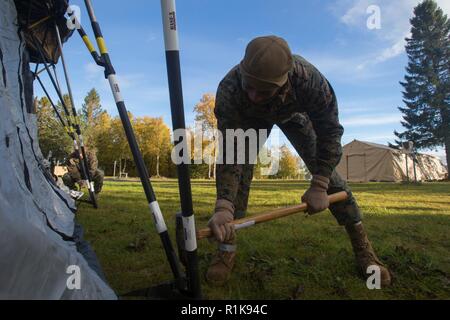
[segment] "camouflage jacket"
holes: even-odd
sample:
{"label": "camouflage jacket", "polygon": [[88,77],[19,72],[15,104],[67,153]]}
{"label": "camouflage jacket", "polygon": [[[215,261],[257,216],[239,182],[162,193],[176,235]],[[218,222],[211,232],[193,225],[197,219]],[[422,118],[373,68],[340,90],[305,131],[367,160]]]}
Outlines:
{"label": "camouflage jacket", "polygon": [[[337,165],[342,155],[341,138],[345,129],[339,123],[337,102],[335,94],[327,79],[311,64],[300,56],[294,55],[294,66],[289,75],[289,81],[282,89],[279,95],[265,105],[256,105],[251,103],[241,85],[241,74],[238,66],[234,67],[225,77],[219,85],[216,96],[215,115],[218,121],[218,127],[224,138],[224,147],[226,143],[226,129],[255,129],[270,128],[274,125],[288,122],[299,115],[303,115],[310,120],[317,136],[316,145],[317,152],[316,156],[317,170],[312,174],[318,174],[329,178]],[[245,165],[229,164],[217,165],[217,197],[234,201]]]}
{"label": "camouflage jacket", "polygon": [[[82,180],[81,168],[80,167],[77,152],[73,152],[66,161],[66,164],[68,172],[71,177],[76,180]],[[98,161],[95,153],[87,149],[86,154],[88,162],[90,176],[93,177],[98,167]]]}

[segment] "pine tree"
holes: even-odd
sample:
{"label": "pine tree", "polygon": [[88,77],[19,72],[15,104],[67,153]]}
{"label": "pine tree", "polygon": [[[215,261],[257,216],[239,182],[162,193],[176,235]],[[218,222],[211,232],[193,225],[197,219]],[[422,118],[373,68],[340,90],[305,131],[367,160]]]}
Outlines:
{"label": "pine tree", "polygon": [[450,22],[448,18],[433,0],[425,0],[414,9],[414,16],[411,20],[411,38],[407,38],[406,51],[409,59],[404,82],[400,82],[404,89],[403,96],[404,107],[398,109],[404,114],[402,124],[406,129],[403,133],[394,133],[400,140],[395,142],[400,143],[404,141],[413,141],[417,148],[432,148],[440,146],[445,146],[447,162],[450,165]]}
{"label": "pine tree", "polygon": [[99,95],[95,88],[92,88],[88,93],[84,100],[82,107],[82,113],[81,117],[82,125],[83,136],[85,137],[86,144],[91,147],[96,147],[95,142],[96,131],[100,120],[103,113],[105,112],[102,108]]}
{"label": "pine tree", "polygon": [[90,126],[95,125],[96,121],[103,112],[102,107],[100,101],[100,97],[98,93],[95,88],[94,88],[89,91],[87,95],[84,99],[84,102],[82,106],[82,113],[83,119],[89,127]]}

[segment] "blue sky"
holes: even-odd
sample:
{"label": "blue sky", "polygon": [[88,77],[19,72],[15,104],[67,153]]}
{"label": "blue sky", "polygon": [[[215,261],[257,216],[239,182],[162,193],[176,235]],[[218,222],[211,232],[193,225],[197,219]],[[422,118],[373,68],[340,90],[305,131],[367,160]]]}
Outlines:
{"label": "blue sky", "polygon": [[[273,34],[286,38],[293,52],[302,55],[319,68],[332,84],[338,97],[341,121],[345,128],[344,144],[356,139],[386,144],[393,141],[393,130],[402,130],[400,123],[401,115],[397,108],[402,105],[401,87],[399,83],[403,78],[407,60],[404,50],[404,39],[410,30],[409,19],[418,0],[375,1],[359,0],[240,0],[178,0],[177,5],[185,108],[187,124],[192,124],[194,119],[193,108],[204,93],[215,93],[218,84],[225,74],[242,59],[247,43],[256,36]],[[126,2],[117,0],[94,0],[95,9],[120,81],[127,108],[135,115],[162,116],[167,124],[171,124],[160,6],[160,1],[136,0]],[[88,90],[94,87],[99,91],[102,101],[102,106],[112,114],[118,114],[102,70],[93,63],[80,38],[75,34],[65,46],[75,99],[79,108]],[[369,15],[366,10],[371,5],[378,5],[381,11],[381,29],[370,30],[367,26]],[[83,0],[73,0],[69,3],[82,7],[81,22],[93,38]],[[450,0],[437,1],[446,13],[450,15]],[[443,150],[437,150],[437,154],[443,157]]]}

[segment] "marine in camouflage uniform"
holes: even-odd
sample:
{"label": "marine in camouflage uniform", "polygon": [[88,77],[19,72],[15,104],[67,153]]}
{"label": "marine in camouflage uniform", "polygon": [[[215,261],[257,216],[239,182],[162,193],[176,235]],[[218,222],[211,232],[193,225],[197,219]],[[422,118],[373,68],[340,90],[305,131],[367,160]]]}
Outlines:
{"label": "marine in camouflage uniform", "polygon": [[[238,66],[232,69],[220,84],[217,94],[215,112],[218,122],[218,127],[224,138],[224,145],[229,143],[226,139],[226,129],[254,129],[258,130],[263,129],[271,131],[274,125],[278,126],[292,144],[312,174],[316,174],[330,178],[328,194],[345,191],[349,194],[349,200],[334,205],[330,208],[340,225],[362,221],[360,211],[353,196],[345,181],[336,173],[335,168],[341,158],[342,152],[341,139],[344,129],[339,123],[337,101],[331,86],[323,75],[312,65],[300,56],[293,56],[294,67],[289,73],[288,83],[281,89],[280,94],[268,104],[262,106],[253,104],[248,98],[246,93],[242,88],[242,77]],[[236,216],[243,217],[246,213],[251,181],[253,176],[254,158],[244,164],[218,164],[216,174],[217,180],[217,199],[226,199],[234,203]],[[247,143],[245,150],[247,160],[249,147]],[[223,152],[226,159],[226,147]]]}
{"label": "marine in camouflage uniform", "polygon": [[[238,164],[237,159],[238,150],[236,141],[227,141],[228,137],[226,131],[230,129],[254,130],[267,130],[268,136],[274,125],[278,126],[292,144],[313,176],[311,187],[301,199],[309,204],[311,214],[321,211],[328,207],[340,225],[345,226],[349,234],[361,271],[365,272],[368,265],[375,264],[382,267],[383,285],[390,284],[390,274],[376,256],[362,227],[360,210],[354,197],[346,182],[338,175],[335,169],[342,155],[341,139],[344,130],[339,121],[337,99],[332,87],[325,77],[310,63],[298,55],[292,55],[286,42],[280,38],[272,36],[256,38],[248,46],[244,60],[230,71],[220,83],[216,95],[215,115],[218,121],[218,128],[222,134],[224,141],[222,150],[223,164],[217,164],[216,179],[217,199],[215,213],[210,221],[209,225],[220,244],[218,254],[213,260],[206,276],[211,283],[222,284],[228,279],[233,266],[236,248],[234,230],[230,222],[234,219],[242,218],[246,213],[255,160],[249,158],[249,139],[246,139],[244,164]],[[273,91],[273,95],[259,103],[250,93],[256,88],[262,92],[273,89],[275,82],[280,86]],[[336,193],[345,190],[350,197],[345,201],[329,205],[326,195]],[[266,82],[277,69],[280,64],[282,69],[284,63],[285,73],[284,79]],[[231,143],[234,149],[234,163],[226,163],[226,148]],[[266,141],[258,141],[258,148]]]}
{"label": "marine in camouflage uniform", "polygon": [[[81,184],[84,179],[82,178],[78,155],[76,151],[70,154],[66,162],[68,172],[63,176],[63,181],[66,186],[73,190],[76,189],[76,183]],[[96,155],[93,151],[86,149],[86,153],[88,165],[88,169],[91,177],[91,179],[94,184],[94,191],[97,196],[101,192],[103,185],[104,176],[104,172],[98,168],[98,161]]]}

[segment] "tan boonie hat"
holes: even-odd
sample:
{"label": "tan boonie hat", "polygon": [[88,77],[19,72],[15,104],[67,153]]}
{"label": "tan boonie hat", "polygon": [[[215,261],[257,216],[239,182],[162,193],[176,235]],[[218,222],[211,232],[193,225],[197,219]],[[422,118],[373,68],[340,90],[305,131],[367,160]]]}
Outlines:
{"label": "tan boonie hat", "polygon": [[247,46],[244,59],[240,62],[240,68],[243,78],[243,82],[247,83],[260,90],[267,90],[276,87],[281,87],[287,82],[288,72],[292,69],[293,63],[292,54],[288,44],[284,39],[274,36],[264,36],[253,39]]}

